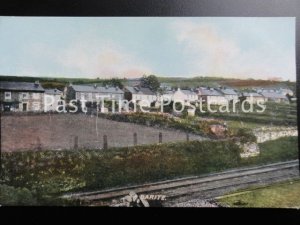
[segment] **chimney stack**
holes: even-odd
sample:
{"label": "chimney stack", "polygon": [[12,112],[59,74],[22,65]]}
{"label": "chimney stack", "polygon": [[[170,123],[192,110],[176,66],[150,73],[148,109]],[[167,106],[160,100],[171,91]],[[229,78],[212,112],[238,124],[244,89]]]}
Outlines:
{"label": "chimney stack", "polygon": [[39,81],[35,81],[34,83],[34,87],[36,87],[36,89],[39,85]]}

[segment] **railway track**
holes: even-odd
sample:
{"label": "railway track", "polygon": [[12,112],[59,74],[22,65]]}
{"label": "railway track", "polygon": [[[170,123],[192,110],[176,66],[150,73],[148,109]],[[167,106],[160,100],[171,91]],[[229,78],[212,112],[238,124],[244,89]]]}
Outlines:
{"label": "railway track", "polygon": [[263,186],[271,183],[293,179],[299,176],[299,160],[294,160],[292,161],[271,164],[267,165],[251,167],[238,169],[234,169],[202,176],[195,176],[164,181],[126,187],[97,191],[68,194],[63,196],[63,198],[70,198],[80,200],[83,205],[90,205],[107,206],[111,205],[113,200],[118,200],[133,191],[137,194],[156,195],[165,195],[167,200],[162,203],[162,206],[176,206],[176,204],[198,198],[205,199],[209,199],[214,198],[235,190],[248,187],[253,185],[258,186]]}

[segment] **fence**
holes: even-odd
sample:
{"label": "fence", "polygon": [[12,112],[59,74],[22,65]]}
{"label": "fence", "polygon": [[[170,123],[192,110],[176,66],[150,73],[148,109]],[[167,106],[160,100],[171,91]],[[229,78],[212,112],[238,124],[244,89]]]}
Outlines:
{"label": "fence", "polygon": [[[80,138],[77,136],[70,136],[71,141],[72,139],[71,146],[69,147],[70,149],[74,149],[76,150],[80,148]],[[111,147],[109,144],[109,139],[107,135],[105,135],[107,134],[103,135],[103,141],[101,145],[100,142],[102,141],[98,140],[99,144],[98,148],[106,150],[110,147]],[[36,139],[36,142],[32,144],[34,150],[41,150],[43,149],[43,145],[40,138],[38,136]],[[144,143],[139,143],[138,138],[138,136],[136,132],[134,132],[132,138],[133,136],[132,140],[133,146],[136,146]],[[163,143],[163,133],[161,132],[159,132],[157,136],[157,143],[159,144]],[[190,137],[189,133],[186,133],[186,141],[190,141]]]}

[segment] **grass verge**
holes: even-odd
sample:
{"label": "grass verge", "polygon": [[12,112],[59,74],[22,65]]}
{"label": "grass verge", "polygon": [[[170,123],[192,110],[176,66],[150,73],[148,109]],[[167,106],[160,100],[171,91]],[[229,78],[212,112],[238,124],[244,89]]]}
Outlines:
{"label": "grass verge", "polygon": [[270,185],[262,188],[258,188],[246,189],[240,192],[236,192],[222,197],[217,200],[218,203],[224,206],[231,207],[257,207],[262,208],[260,207],[275,208],[300,208],[300,180],[295,180],[293,181],[286,182]]}

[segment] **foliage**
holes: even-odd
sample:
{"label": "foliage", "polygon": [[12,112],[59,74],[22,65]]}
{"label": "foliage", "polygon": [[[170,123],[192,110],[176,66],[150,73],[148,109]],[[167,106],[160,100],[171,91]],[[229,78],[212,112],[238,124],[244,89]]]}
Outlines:
{"label": "foliage", "polygon": [[22,187],[17,188],[3,184],[1,185],[0,186],[0,205],[25,205],[35,205],[37,202],[35,198],[31,192],[26,188]]}
{"label": "foliage", "polygon": [[[160,144],[110,149],[106,151],[93,150],[63,151],[49,151],[7,152],[3,153],[2,164],[2,169],[3,173],[2,182],[9,186],[13,186],[22,191],[22,197],[16,197],[18,200],[11,200],[17,204],[31,204],[35,204],[35,197],[40,204],[76,204],[72,202],[60,202],[56,197],[62,193],[71,191],[100,189],[170,179],[178,177],[197,175],[220,171],[227,169],[254,165],[258,165],[275,162],[296,159],[298,155],[297,137],[287,137],[259,144],[261,151],[259,156],[248,158],[240,158],[241,149],[232,140],[216,141],[195,141]],[[8,189],[12,196],[19,196],[14,190]],[[5,200],[1,200],[1,204],[10,204]],[[10,194],[6,194],[4,198],[9,199]],[[33,193],[30,194],[27,189]]]}
{"label": "foliage", "polygon": [[40,195],[51,195],[72,190],[85,189],[103,188],[147,182],[187,175],[193,175],[217,171],[237,166],[240,160],[240,148],[233,143],[225,141],[216,142],[206,141],[200,142],[196,141],[175,143],[161,144],[114,149],[107,151],[92,150],[80,151],[60,151],[32,152],[23,152],[5,153],[3,156],[3,165],[4,183],[18,187],[25,187],[36,192]]}
{"label": "foliage", "polygon": [[239,128],[237,129],[229,129],[229,136],[234,137],[238,137],[240,142],[242,143],[251,142],[256,142],[256,137],[253,133],[251,129],[245,128]]}
{"label": "foliage", "polygon": [[175,129],[193,133],[214,138],[215,136],[210,133],[209,126],[213,124],[220,124],[220,122],[216,120],[198,120],[194,118],[181,118],[170,116],[169,114],[151,113],[147,113],[137,112],[135,113],[125,113],[119,114],[113,113],[103,114],[99,114],[99,116],[116,121],[123,122],[128,122],[140,124],[149,126]]}
{"label": "foliage", "polygon": [[155,92],[158,91],[159,87],[160,87],[160,83],[158,79],[155,75],[151,75],[147,76],[144,75],[141,80],[141,86],[144,87],[150,88],[151,90]]}
{"label": "foliage", "polygon": [[124,86],[121,79],[116,78],[113,78],[109,79],[103,80],[103,85],[107,85],[117,87],[119,87],[121,90]]}

